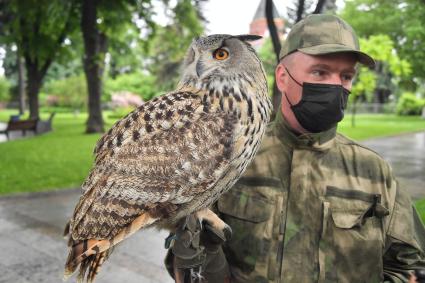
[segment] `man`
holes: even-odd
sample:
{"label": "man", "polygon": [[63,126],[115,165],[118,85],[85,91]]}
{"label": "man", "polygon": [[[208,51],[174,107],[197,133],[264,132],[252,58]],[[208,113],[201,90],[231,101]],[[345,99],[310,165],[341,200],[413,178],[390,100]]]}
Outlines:
{"label": "man", "polygon": [[336,134],[337,123],[342,119],[358,63],[373,66],[374,60],[366,54],[359,51],[358,39],[350,26],[338,17],[330,15],[311,15],[294,26],[284,43],[280,55],[280,61],[275,72],[277,85],[282,94],[281,109],[277,110],[276,120],[270,125],[269,130],[255,159],[239,182],[217,202],[217,207],[220,217],[233,228],[233,237],[223,245],[224,255],[217,240],[223,238],[218,231],[207,230],[199,234],[199,226],[187,223],[178,233],[173,249],[166,260],[170,268],[173,262],[177,281],[193,278],[196,272],[209,282],[408,282],[412,272],[425,267],[425,230],[405,190],[398,186],[390,167],[378,154],[341,135]]}

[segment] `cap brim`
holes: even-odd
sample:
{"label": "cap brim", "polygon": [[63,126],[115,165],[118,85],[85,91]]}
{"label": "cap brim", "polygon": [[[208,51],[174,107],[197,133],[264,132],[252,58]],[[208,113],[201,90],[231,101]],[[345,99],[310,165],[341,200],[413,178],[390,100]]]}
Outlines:
{"label": "cap brim", "polygon": [[375,62],[373,58],[367,54],[363,52],[359,51],[347,46],[338,44],[322,44],[324,45],[319,45],[315,46],[302,48],[298,49],[300,52],[311,55],[320,55],[336,53],[348,52],[353,53],[357,55],[358,62],[362,64],[373,68],[375,66]]}

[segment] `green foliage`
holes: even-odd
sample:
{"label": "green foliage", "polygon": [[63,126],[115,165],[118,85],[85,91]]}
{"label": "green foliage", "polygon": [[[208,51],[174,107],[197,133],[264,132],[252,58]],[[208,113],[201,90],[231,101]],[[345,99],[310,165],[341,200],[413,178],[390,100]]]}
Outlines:
{"label": "green foliage", "polygon": [[269,89],[271,92],[273,89],[274,77],[276,65],[277,65],[276,61],[276,57],[274,53],[272,42],[270,37],[265,39],[264,43],[258,51],[258,55],[262,62],[266,72]]}
{"label": "green foliage", "polygon": [[78,26],[78,18],[74,19],[76,8],[75,1],[45,0],[32,0],[24,1],[12,0],[6,6],[4,12],[13,16],[8,17],[5,23],[5,28],[1,38],[2,43],[17,44],[19,52],[33,62],[37,62],[41,68],[46,62],[50,62],[55,55],[66,49],[62,44],[66,34],[73,29]]}
{"label": "green foliage", "polygon": [[422,99],[417,97],[413,94],[407,92],[402,95],[399,100],[397,105],[397,109],[396,110],[398,115],[420,115],[422,112],[422,110],[425,106],[425,99]]}
{"label": "green foliage", "polygon": [[139,72],[128,74],[124,74],[119,76],[114,79],[110,78],[106,80],[104,90],[103,101],[110,101],[111,97],[114,92],[119,92],[126,91],[134,93],[140,95],[144,101],[148,101],[159,93],[155,78],[151,75],[147,74],[143,74]]}
{"label": "green foliage", "polygon": [[108,52],[110,56],[110,61],[107,72],[114,78],[121,74],[134,72],[140,70],[146,51],[146,47],[151,39],[155,32],[155,25],[152,21],[153,9],[152,0],[143,0],[133,1],[123,0],[115,1],[101,0],[98,11],[99,21],[99,30],[105,33],[108,39]]}
{"label": "green foliage", "polygon": [[110,55],[110,63],[107,71],[111,77],[115,78],[117,76],[121,74],[135,72],[141,69],[141,65],[142,65],[145,54],[144,47],[144,42],[140,38],[138,29],[133,23],[129,23],[125,25],[127,27],[125,31],[116,35],[111,39],[109,51]]}
{"label": "green foliage", "polygon": [[276,61],[276,57],[274,53],[272,42],[270,37],[266,38],[263,44],[257,53],[262,62],[266,72],[269,75],[273,75],[274,77],[275,68],[277,64]]}
{"label": "green foliage", "polygon": [[149,68],[156,77],[159,87],[164,91],[173,89],[179,80],[179,69],[184,58],[186,51],[194,38],[200,36],[203,32],[203,27],[201,21],[198,16],[197,10],[193,0],[179,0],[174,8],[172,8],[170,18],[170,24],[164,27],[156,26],[156,34],[151,43],[150,53],[148,57],[153,61]]}
{"label": "green foliage", "polygon": [[[42,89],[42,99],[43,105],[66,107],[74,109],[86,109],[88,96],[85,76],[81,74],[77,76],[73,76],[63,79],[48,82]],[[114,79],[110,78],[106,79],[104,85],[102,99],[104,103],[110,101],[113,93],[127,91],[141,96],[144,101],[146,101],[159,94],[156,84],[155,78],[151,75],[143,74],[139,72],[118,76]]]}
{"label": "green foliage", "polygon": [[387,65],[383,67],[388,67],[390,72],[395,76],[400,77],[405,77],[410,75],[412,71],[411,66],[409,62],[399,57],[394,45],[394,42],[388,35],[379,34],[375,35],[371,35],[368,39],[360,38],[360,42],[361,50],[373,57],[376,61],[383,62]]}
{"label": "green foliage", "polygon": [[352,101],[350,102],[355,102],[360,96],[364,97],[369,101],[371,101],[373,96],[373,91],[375,90],[376,86],[376,81],[377,77],[375,73],[369,69],[365,67],[361,66],[358,72],[358,75],[352,88],[350,97],[348,98]]}
{"label": "green foliage", "polygon": [[395,50],[393,41],[386,35],[371,35],[368,39],[360,38],[360,42],[361,50],[374,58],[377,62],[377,67],[373,70],[363,66],[362,65],[358,71],[358,75],[354,83],[352,90],[352,95],[350,95],[350,99],[355,102],[360,97],[370,102],[373,98],[374,90],[378,88],[381,89],[389,89],[393,84],[397,84],[401,79],[410,75],[411,69],[409,62],[400,58]]}
{"label": "green foliage", "polygon": [[74,109],[85,109],[87,105],[87,96],[88,98],[86,82],[84,75],[80,74],[81,75],[69,77],[61,80],[52,81],[46,84],[43,88],[43,93],[44,103],[48,102],[45,100],[49,98],[45,96],[52,96],[57,98],[56,106],[70,107]]}
{"label": "green foliage", "polygon": [[[394,0],[390,1],[384,0],[350,0],[346,2],[341,15],[354,29],[359,36],[367,38],[373,35],[384,34],[388,35],[394,43],[394,47],[397,51],[400,57],[410,62],[412,70],[411,76],[421,78],[425,78],[425,70],[422,65],[425,60],[425,50],[419,42],[425,42],[425,6],[422,0]],[[411,82],[413,80],[405,80]]]}
{"label": "green foliage", "polygon": [[0,77],[0,102],[5,102],[9,100],[10,98],[10,84],[8,80],[5,77],[1,76]]}

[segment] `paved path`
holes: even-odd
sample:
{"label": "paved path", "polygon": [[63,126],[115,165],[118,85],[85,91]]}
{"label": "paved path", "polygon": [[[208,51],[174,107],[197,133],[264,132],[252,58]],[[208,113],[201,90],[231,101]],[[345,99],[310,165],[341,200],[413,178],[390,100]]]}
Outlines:
{"label": "paved path", "polygon": [[419,133],[399,135],[392,137],[371,139],[363,142],[362,143],[377,152],[387,160],[391,165],[400,185],[408,190],[414,200],[416,199],[425,198],[425,132],[417,132]]}
{"label": "paved path", "polygon": [[[66,256],[66,242],[61,236],[64,224],[70,216],[80,193],[78,189],[55,192],[28,194],[0,198],[0,283],[17,283],[40,282],[46,283],[61,282],[63,267]],[[133,283],[164,283],[171,282],[163,266],[163,259],[166,251],[163,247],[163,240],[168,233],[151,230],[140,231],[120,245],[114,252],[100,273],[96,282],[101,283],[124,282]],[[402,186],[406,187],[414,198],[425,197],[425,132],[420,133],[368,140],[362,143],[378,152],[391,163]],[[75,277],[70,281],[75,283]]]}
{"label": "paved path", "polygon": [[[0,199],[0,283],[27,283],[31,282],[50,283],[62,282],[63,268],[67,251],[66,242],[62,237],[63,228],[64,224],[71,214],[80,193],[79,190],[68,190],[56,192],[30,194],[14,197],[4,197]],[[168,234],[151,229],[137,233],[117,247],[108,261],[103,267],[96,282],[101,283],[114,283],[118,282],[139,283],[162,283],[172,282],[163,267],[163,261],[166,251],[163,247],[163,240]],[[76,282],[75,276],[68,282]]]}

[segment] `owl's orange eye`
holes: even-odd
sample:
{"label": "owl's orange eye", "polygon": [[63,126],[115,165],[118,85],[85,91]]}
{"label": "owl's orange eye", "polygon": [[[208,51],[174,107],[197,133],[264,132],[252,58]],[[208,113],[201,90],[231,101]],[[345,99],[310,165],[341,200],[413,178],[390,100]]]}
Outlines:
{"label": "owl's orange eye", "polygon": [[226,50],[222,48],[218,48],[220,49],[215,50],[213,54],[213,57],[218,60],[224,60],[228,58],[229,54],[230,53]]}

